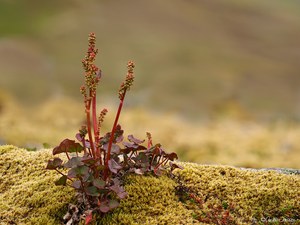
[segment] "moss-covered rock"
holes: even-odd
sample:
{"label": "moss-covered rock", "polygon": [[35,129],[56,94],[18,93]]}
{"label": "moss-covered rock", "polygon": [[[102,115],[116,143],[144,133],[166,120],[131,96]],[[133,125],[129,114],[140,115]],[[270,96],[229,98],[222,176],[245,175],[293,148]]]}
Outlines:
{"label": "moss-covered rock", "polygon": [[[280,174],[274,171],[249,171],[227,166],[208,166],[190,163],[181,163],[186,167],[182,170],[175,170],[173,179],[166,176],[159,177],[131,175],[126,178],[125,187],[129,197],[121,201],[121,206],[95,223],[97,224],[201,224],[199,220],[214,212],[216,217],[224,215],[216,209],[221,205],[226,210],[231,204],[230,213],[232,224],[248,224],[255,220],[260,221],[267,218],[276,218],[278,223],[283,219],[288,219],[300,222],[299,214],[300,210],[300,176]],[[60,176],[54,171],[48,171],[44,169],[48,159],[52,158],[50,149],[31,152],[11,146],[0,146],[0,224],[61,224],[61,218],[65,213],[69,202],[74,200],[74,191],[66,187],[55,186],[54,181]],[[181,201],[178,195],[179,186],[185,191],[187,198]]]}
{"label": "moss-covered rock", "polygon": [[11,146],[0,146],[0,224],[58,224],[67,208],[68,202],[72,201],[74,194],[73,190],[63,187],[55,186],[53,181],[57,179],[59,176],[56,172],[47,170],[45,169],[46,161],[52,157],[50,151],[41,151],[31,152]]}

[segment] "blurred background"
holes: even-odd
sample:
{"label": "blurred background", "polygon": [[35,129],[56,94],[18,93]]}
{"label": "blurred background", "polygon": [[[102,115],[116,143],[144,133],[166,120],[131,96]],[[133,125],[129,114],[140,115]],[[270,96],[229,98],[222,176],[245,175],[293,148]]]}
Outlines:
{"label": "blurred background", "polygon": [[94,0],[87,1],[71,0],[36,1],[0,0],[0,144],[15,144],[30,150],[56,146],[64,138],[73,138],[78,129],[84,121],[84,110],[79,89],[83,82],[84,73],[81,64],[86,52],[88,33],[96,32],[99,51],[97,63],[104,73],[98,90],[99,112],[104,106],[110,110],[104,128],[109,132],[118,104],[117,90],[126,73],[127,60],[133,60],[136,64],[134,85],[128,95],[120,122],[125,132],[143,138],[146,131],[152,132],[153,140],[161,143],[169,151],[176,151],[182,160],[202,163],[225,164],[249,167],[290,167],[299,168],[300,146],[300,2],[296,0],[254,0],[250,1],[230,0],[164,0],[140,1],[136,0],[122,1]]}

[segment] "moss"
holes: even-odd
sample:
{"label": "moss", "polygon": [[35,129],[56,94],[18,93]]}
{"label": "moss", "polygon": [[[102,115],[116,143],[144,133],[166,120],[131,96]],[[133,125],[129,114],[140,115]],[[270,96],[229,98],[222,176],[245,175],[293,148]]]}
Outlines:
{"label": "moss", "polygon": [[[190,163],[183,163],[185,170],[175,170],[176,180],[164,176],[160,177],[131,175],[125,179],[125,188],[129,196],[123,200],[118,208],[103,218],[99,218],[95,224],[130,224],[200,224],[197,220],[200,216],[204,217],[212,209],[209,205],[216,207],[220,204],[224,209],[233,204],[234,208],[230,213],[237,224],[247,224],[254,219],[260,220],[261,218],[290,219],[300,220],[297,216],[300,209],[299,193],[300,177],[296,175],[290,175],[280,174],[274,171],[249,171],[227,166],[209,166]],[[74,191],[65,187],[57,187],[52,183],[60,176],[52,171],[45,170],[46,161],[52,157],[50,150],[42,150],[35,152],[31,152],[11,146],[0,146],[0,221],[6,224],[59,224],[69,202],[73,200]],[[180,202],[175,190],[179,182],[186,187],[199,198],[203,200],[203,205],[191,200]]]}
{"label": "moss", "polygon": [[59,224],[68,204],[72,199],[74,195],[74,192],[68,188],[55,186],[53,181],[59,177],[59,175],[52,171],[45,170],[45,167],[47,160],[52,157],[49,151],[43,151],[31,152],[11,146],[0,146],[0,215],[0,221],[6,224]]}
{"label": "moss", "polygon": [[185,168],[184,170],[176,170],[175,173],[178,178],[191,192],[204,201],[203,205],[203,209],[192,207],[190,203],[187,207],[193,208],[199,215],[203,214],[208,205],[218,206],[224,204],[232,204],[234,208],[233,216],[238,224],[251,222],[254,218],[260,220],[264,218],[269,218],[284,219],[288,218],[293,219],[299,219],[300,203],[299,194],[300,196],[300,177],[297,175],[289,175],[283,174],[273,171],[253,171],[243,170],[233,167],[225,166],[202,165],[191,163],[182,163]]}
{"label": "moss", "polygon": [[152,176],[143,176],[131,175],[126,180],[125,188],[129,195],[128,198],[121,202],[120,207],[112,214],[107,216],[100,222],[98,224],[150,224],[148,225],[157,224],[192,224],[196,222],[192,217],[192,211],[185,208],[183,204],[180,202],[175,194],[175,188],[177,184],[171,179],[165,176],[157,178]]}

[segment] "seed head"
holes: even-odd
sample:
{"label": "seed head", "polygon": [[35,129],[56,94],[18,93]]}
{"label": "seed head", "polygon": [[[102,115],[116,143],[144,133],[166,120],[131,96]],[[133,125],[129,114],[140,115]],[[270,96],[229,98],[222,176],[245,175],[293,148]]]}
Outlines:
{"label": "seed head", "polygon": [[130,60],[127,64],[127,68],[128,68],[127,74],[125,80],[121,85],[119,91],[119,99],[122,99],[126,91],[129,90],[132,85],[134,80],[134,76],[133,69],[135,66],[133,62],[131,61]]}

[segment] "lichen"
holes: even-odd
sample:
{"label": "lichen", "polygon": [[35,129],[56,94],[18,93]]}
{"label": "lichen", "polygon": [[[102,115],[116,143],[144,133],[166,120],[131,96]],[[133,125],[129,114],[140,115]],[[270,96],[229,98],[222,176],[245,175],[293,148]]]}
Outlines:
{"label": "lichen", "polygon": [[[210,209],[209,204],[216,206],[222,204],[223,206],[233,204],[234,208],[232,215],[237,224],[248,224],[255,219],[259,221],[263,218],[292,219],[299,222],[300,201],[299,196],[300,176],[280,174],[274,171],[250,171],[228,166],[201,165],[192,163],[180,163],[184,166],[183,170],[174,170],[175,180],[165,176],[160,177],[132,175],[125,177],[125,189],[128,193],[128,197],[122,201],[119,207],[102,218],[98,218],[94,224],[127,224],[201,224],[196,220],[200,216],[204,216]],[[0,221],[4,224],[61,224],[61,218],[66,213],[68,203],[74,200],[74,191],[67,187],[55,186],[54,181],[60,176],[54,171],[45,170],[47,160],[53,157],[50,150],[43,150],[31,152],[12,146],[0,146]],[[202,207],[192,201],[181,202],[175,192],[180,182],[184,187],[201,199],[205,200]]]}

